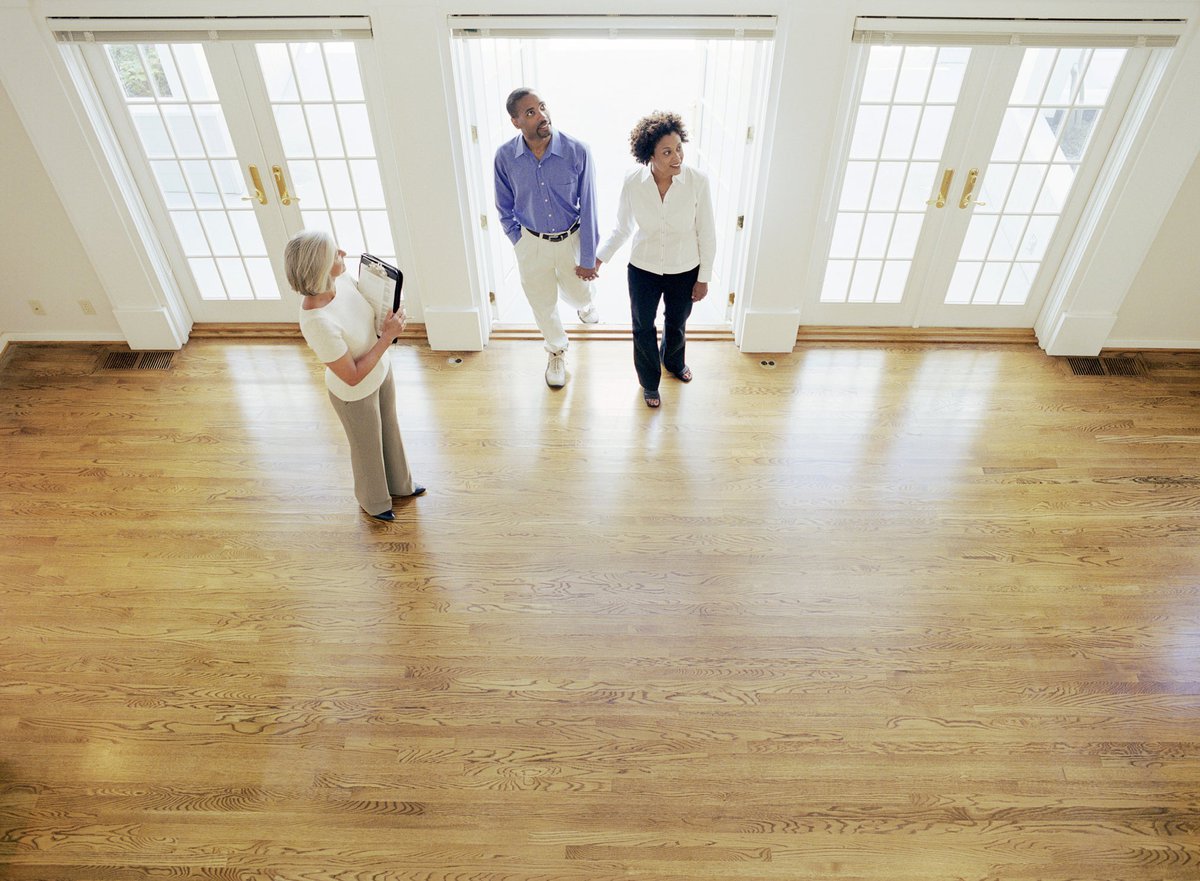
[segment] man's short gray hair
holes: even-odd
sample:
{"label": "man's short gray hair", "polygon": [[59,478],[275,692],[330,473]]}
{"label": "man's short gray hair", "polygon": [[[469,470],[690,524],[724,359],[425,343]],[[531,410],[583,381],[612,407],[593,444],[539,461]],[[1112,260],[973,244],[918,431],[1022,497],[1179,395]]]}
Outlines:
{"label": "man's short gray hair", "polygon": [[289,284],[297,293],[308,296],[318,295],[329,291],[333,286],[331,272],[337,260],[337,246],[331,234],[323,230],[302,230],[294,235],[286,244],[284,254],[286,276]]}
{"label": "man's short gray hair", "polygon": [[534,89],[527,87],[519,87],[511,92],[506,101],[506,109],[510,117],[514,119],[517,117],[517,105],[522,99],[531,94],[536,94]]}

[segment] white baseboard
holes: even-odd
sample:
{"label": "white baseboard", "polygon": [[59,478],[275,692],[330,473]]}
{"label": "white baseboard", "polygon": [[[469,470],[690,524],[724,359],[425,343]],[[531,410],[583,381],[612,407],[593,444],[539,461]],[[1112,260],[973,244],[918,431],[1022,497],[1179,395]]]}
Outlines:
{"label": "white baseboard", "polygon": [[1151,350],[1188,350],[1195,351],[1200,350],[1200,339],[1180,340],[1140,339],[1111,339],[1104,344],[1104,349]]}
{"label": "white baseboard", "polygon": [[426,333],[430,348],[436,351],[482,351],[487,341],[481,325],[479,312],[473,309],[465,310],[449,310],[425,308],[424,313]]}
{"label": "white baseboard", "polygon": [[114,309],[114,316],[131,349],[138,350],[180,350],[187,341],[187,335],[190,330],[190,324],[186,327],[178,327],[172,312],[163,306],[149,309]]}
{"label": "white baseboard", "polygon": [[81,342],[103,344],[124,344],[124,340],[118,338],[112,331],[90,332],[59,332],[51,333],[31,331],[29,332],[18,332],[0,333],[0,353],[1,355],[10,343],[23,342],[42,343]]}
{"label": "white baseboard", "polygon": [[799,323],[799,310],[774,311],[770,312],[749,310],[743,315],[738,342],[740,351],[744,353],[788,353],[794,351]]}
{"label": "white baseboard", "polygon": [[1095,356],[1107,343],[1108,336],[1116,322],[1117,314],[1109,312],[1065,312],[1056,316],[1049,328],[1044,329],[1039,325],[1035,327],[1039,344],[1049,356]]}

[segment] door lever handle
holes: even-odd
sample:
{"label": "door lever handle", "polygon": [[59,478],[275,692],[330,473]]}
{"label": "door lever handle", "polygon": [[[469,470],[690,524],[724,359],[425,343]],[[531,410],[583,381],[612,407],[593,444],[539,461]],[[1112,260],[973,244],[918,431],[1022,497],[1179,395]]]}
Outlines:
{"label": "door lever handle", "polygon": [[281,204],[288,205],[300,201],[299,197],[293,196],[289,193],[282,169],[278,164],[272,167],[272,173],[279,195]]}
{"label": "door lever handle", "polygon": [[263,205],[267,204],[267,198],[263,186],[259,171],[256,165],[249,165],[248,168],[254,187],[254,191],[253,195],[245,196],[240,197],[242,201],[249,201],[253,200]]}
{"label": "door lever handle", "polygon": [[961,209],[966,209],[969,205],[974,204],[984,207],[987,203],[974,200],[971,198],[979,173],[977,168],[971,168],[968,174],[959,205]]}
{"label": "door lever handle", "polygon": [[933,205],[937,208],[943,208],[946,204],[948,193],[954,172],[954,169],[945,169],[938,194],[933,198],[927,200],[926,205]]}

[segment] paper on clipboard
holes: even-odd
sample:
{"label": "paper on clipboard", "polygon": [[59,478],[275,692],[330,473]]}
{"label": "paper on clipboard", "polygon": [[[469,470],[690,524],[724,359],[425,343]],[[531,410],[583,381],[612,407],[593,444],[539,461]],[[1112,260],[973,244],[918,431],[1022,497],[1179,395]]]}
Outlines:
{"label": "paper on clipboard", "polygon": [[358,287],[360,292],[375,309],[377,334],[382,331],[383,322],[390,313],[399,311],[402,300],[403,274],[399,269],[372,255],[364,253],[360,256]]}

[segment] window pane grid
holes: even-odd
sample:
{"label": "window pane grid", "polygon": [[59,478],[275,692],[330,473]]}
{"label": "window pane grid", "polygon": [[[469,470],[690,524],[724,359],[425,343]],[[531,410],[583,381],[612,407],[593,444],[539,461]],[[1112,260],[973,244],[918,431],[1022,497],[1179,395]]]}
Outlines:
{"label": "window pane grid", "polygon": [[[1004,116],[1011,135],[1011,121],[1028,116],[1020,149],[1014,152],[1015,141],[1001,133],[979,187],[980,199],[990,204],[976,209],[958,257],[959,263],[945,298],[946,304],[1024,305],[1075,180],[1075,174],[1085,154],[1105,105],[1085,102],[1084,84],[1093,82],[1106,99],[1125,52],[1103,55],[1107,67],[1093,78],[1088,75],[1100,49],[1027,49]],[[985,251],[980,251],[984,223],[993,223]],[[982,254],[987,255],[982,266],[977,262]],[[1035,90],[1031,80],[1040,77]]]}
{"label": "window pane grid", "polygon": [[[969,50],[949,48],[872,46],[869,56],[850,142],[850,154],[838,197],[838,210],[820,298],[825,303],[899,303],[926,213],[925,191],[942,155]],[[920,198],[915,198],[913,187],[922,184]]]}
{"label": "window pane grid", "polygon": [[[235,230],[244,229],[247,215],[257,229],[252,208],[240,205],[243,186],[228,127],[200,44],[121,44],[108,47],[107,55],[121,89],[135,129],[202,300],[279,299],[276,285],[255,284],[252,291],[248,278],[262,275],[261,271],[249,272],[240,243],[251,241],[247,235],[236,236]],[[252,246],[257,254],[264,250],[256,241]]]}
{"label": "window pane grid", "polygon": [[257,48],[273,114],[279,126],[284,155],[295,194],[300,198],[301,221],[306,228],[322,228],[334,234],[352,262],[367,248],[382,257],[380,251],[393,252],[391,231],[383,200],[381,178],[357,64],[356,50],[352,43],[289,43],[282,52],[278,44],[260,44]]}

